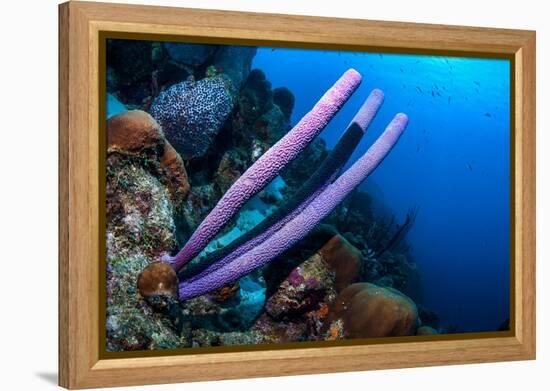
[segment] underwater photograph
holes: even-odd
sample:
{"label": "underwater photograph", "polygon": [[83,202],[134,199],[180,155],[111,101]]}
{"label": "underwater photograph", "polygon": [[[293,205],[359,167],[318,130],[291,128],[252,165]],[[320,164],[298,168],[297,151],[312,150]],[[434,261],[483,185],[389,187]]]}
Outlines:
{"label": "underwater photograph", "polygon": [[510,330],[511,254],[511,65],[509,59],[315,49],[242,46],[108,38],[105,47],[103,112],[106,116],[105,209],[105,352],[120,352],[249,345],[352,340],[363,343],[382,339],[415,341],[416,336],[464,336]]}

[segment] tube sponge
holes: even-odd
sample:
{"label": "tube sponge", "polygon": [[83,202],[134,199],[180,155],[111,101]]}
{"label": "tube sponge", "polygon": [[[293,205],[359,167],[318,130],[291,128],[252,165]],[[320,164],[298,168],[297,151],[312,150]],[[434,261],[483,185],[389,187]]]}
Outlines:
{"label": "tube sponge", "polygon": [[260,191],[291,161],[319,134],[352,94],[361,82],[361,76],[357,71],[350,69],[328,90],[312,109],[301,119],[297,125],[263,155],[233,184],[199,226],[179,253],[169,260],[176,271],[197,255],[243,205],[249,199]]}
{"label": "tube sponge", "polygon": [[337,179],[323,190],[304,210],[265,240],[249,251],[210,273],[189,282],[183,281],[179,286],[179,299],[183,300],[198,296],[236,280],[246,274],[270,261],[303,238],[325,217],[380,164],[397,142],[408,123],[408,117],[401,113],[396,115],[384,132],[364,155]]}
{"label": "tube sponge", "polygon": [[383,92],[375,88],[370,94],[336,145],[313,175],[300,187],[297,192],[275,211],[252,229],[236,239],[226,246],[210,254],[198,263],[183,269],[179,274],[180,278],[190,281],[197,279],[209,273],[248,251],[278,230],[293,218],[332,182],[346,163],[360,141],[363,135],[383,102]]}

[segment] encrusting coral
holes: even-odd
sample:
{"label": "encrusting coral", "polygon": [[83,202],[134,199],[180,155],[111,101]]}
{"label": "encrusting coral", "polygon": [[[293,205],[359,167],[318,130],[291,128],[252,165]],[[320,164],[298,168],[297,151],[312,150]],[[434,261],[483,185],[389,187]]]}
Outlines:
{"label": "encrusting coral", "polygon": [[[380,137],[362,157],[340,176],[336,177],[381,104],[383,94],[376,89],[369,97],[354,118],[343,139],[343,155],[333,154],[324,172],[317,179],[316,186],[310,186],[291,207],[285,207],[281,219],[221,259],[209,265],[202,272],[179,283],[179,300],[186,300],[214,290],[234,281],[273,259],[304,237],[371,173],[387,155],[400,137],[408,122],[407,115],[397,114]],[[261,190],[314,139],[340,109],[361,82],[361,75],[351,68],[325,94],[309,113],[289,132],[254,163],[229,189],[210,213],[199,226],[179,253],[172,257],[165,256],[162,261],[168,261],[177,272],[197,255],[250,198]],[[158,263],[149,267],[161,267]]]}
{"label": "encrusting coral", "polygon": [[356,283],[345,288],[335,300],[330,307],[325,326],[328,333],[335,333],[334,329],[340,329],[341,335],[346,338],[365,338],[414,335],[418,326],[419,320],[417,307],[412,300],[395,289],[381,287],[368,283]]}
{"label": "encrusting coral", "polygon": [[196,81],[191,79],[174,85],[161,93],[153,102],[150,109],[151,115],[160,123],[167,139],[183,157],[188,158],[202,156],[206,151],[233,108],[234,102],[230,81],[222,74]]}

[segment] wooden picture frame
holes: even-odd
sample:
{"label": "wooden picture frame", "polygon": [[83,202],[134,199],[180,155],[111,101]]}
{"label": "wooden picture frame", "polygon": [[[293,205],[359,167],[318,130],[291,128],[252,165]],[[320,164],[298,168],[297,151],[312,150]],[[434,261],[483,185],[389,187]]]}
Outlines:
{"label": "wooden picture frame", "polygon": [[[377,369],[535,359],[535,32],[530,31],[281,15],[70,1],[59,6],[59,325],[59,385],[69,388],[82,388],[167,383],[207,380],[320,373]],[[102,328],[100,310],[101,286],[100,255],[103,248],[100,226],[102,171],[104,155],[101,148],[99,101],[100,88],[99,77],[100,35],[104,31],[162,36],[178,36],[222,42],[261,42],[267,45],[343,48],[403,53],[467,53],[481,57],[493,54],[505,54],[511,61],[514,110],[511,176],[514,201],[512,208],[512,271],[511,330],[508,334],[434,340],[420,338],[405,342],[253,349],[245,351],[206,352],[164,356],[160,354],[142,357],[103,358],[99,348]]]}

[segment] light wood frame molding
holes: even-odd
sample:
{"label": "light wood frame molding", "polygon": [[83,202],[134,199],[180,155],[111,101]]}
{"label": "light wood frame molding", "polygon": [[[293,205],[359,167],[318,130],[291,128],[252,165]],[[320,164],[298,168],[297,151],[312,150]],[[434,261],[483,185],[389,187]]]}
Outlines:
{"label": "light wood frame molding", "polygon": [[[302,374],[529,359],[535,359],[535,32],[531,31],[282,15],[72,1],[59,5],[59,364],[59,384],[68,388],[83,388]],[[102,31],[193,37],[223,40],[260,41],[270,44],[341,47],[409,53],[437,51],[476,55],[503,54],[511,58],[515,110],[512,114],[513,137],[511,170],[513,175],[512,236],[512,331],[505,336],[428,341],[420,339],[405,342],[267,350],[220,352],[150,357],[100,358],[99,304],[100,284],[99,262],[101,237],[99,226],[101,153],[98,133],[100,128],[98,74],[99,38]]]}

